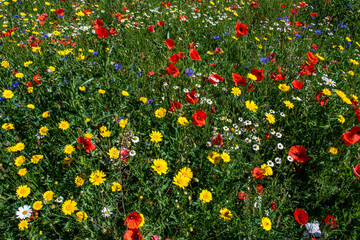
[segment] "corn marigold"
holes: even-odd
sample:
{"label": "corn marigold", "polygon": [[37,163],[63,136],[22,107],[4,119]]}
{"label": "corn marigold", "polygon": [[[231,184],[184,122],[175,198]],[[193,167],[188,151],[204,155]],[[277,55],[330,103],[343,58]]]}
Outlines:
{"label": "corn marigold", "polygon": [[70,215],[75,211],[79,209],[75,206],[78,204],[74,201],[70,200],[66,200],[62,205],[62,210],[65,215]]}
{"label": "corn marigold", "polygon": [[97,171],[92,172],[90,176],[89,180],[92,184],[97,186],[100,185],[106,181],[106,175],[103,171],[99,170],[95,170]]}

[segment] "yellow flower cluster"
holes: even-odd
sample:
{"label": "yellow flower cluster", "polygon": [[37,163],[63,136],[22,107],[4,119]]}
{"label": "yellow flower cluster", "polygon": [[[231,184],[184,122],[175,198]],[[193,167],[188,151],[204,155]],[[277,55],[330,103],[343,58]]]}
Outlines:
{"label": "yellow flower cluster", "polygon": [[24,143],[20,142],[21,143],[17,143],[15,146],[9,147],[7,148],[7,152],[16,152],[24,150],[25,146]]}
{"label": "yellow flower cluster", "polygon": [[230,162],[230,156],[225,152],[224,152],[221,154],[220,154],[216,152],[213,151],[209,153],[207,159],[214,164],[216,164],[220,163],[221,159],[225,162]]}
{"label": "yellow flower cluster", "polygon": [[336,93],[343,101],[344,102],[350,105],[353,103],[351,101],[344,92],[339,90],[335,90]]}
{"label": "yellow flower cluster", "polygon": [[193,173],[190,168],[186,167],[185,167],[181,169],[173,179],[173,184],[177,185],[178,186],[183,189],[188,186],[190,182],[193,177]]}

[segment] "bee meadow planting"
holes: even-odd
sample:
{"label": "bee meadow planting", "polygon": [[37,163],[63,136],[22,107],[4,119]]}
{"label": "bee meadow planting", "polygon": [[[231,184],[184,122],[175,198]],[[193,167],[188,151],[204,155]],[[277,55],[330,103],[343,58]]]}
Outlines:
{"label": "bee meadow planting", "polygon": [[0,0],[0,239],[184,240],[189,239],[360,239],[360,77],[360,3],[355,0],[296,1],[292,0],[175,0],[169,1],[151,0],[88,0]]}

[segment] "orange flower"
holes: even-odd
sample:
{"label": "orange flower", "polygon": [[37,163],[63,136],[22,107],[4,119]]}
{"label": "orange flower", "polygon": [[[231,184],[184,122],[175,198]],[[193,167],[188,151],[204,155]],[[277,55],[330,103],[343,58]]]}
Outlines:
{"label": "orange flower", "polygon": [[245,78],[245,77],[238,75],[240,74],[232,73],[232,77],[234,82],[235,82],[235,86],[242,85],[240,86],[245,86],[247,83],[246,79]]}
{"label": "orange flower", "polygon": [[130,213],[127,217],[124,223],[125,227],[127,222],[128,224],[128,229],[135,229],[139,226],[142,221],[141,215],[136,212],[132,212],[134,213]]}
{"label": "orange flower", "polygon": [[125,232],[124,239],[125,240],[143,240],[143,236],[142,238],[141,233],[139,229],[129,229]]}
{"label": "orange flower", "polygon": [[307,53],[308,59],[308,61],[313,64],[314,64],[314,65],[318,63],[318,58],[314,56],[311,52],[309,52]]}

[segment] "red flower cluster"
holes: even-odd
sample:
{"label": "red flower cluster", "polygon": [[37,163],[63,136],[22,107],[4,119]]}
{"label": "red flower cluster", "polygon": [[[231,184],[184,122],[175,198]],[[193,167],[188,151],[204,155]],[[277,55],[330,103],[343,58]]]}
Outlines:
{"label": "red flower cluster", "polygon": [[98,19],[94,22],[93,26],[95,30],[95,32],[101,40],[102,38],[107,39],[108,37],[108,30],[106,28],[102,27],[104,23],[100,20]]}
{"label": "red flower cluster", "polygon": [[[126,231],[124,236],[124,240],[142,240],[143,238],[139,229],[138,228],[142,221],[142,217],[137,212],[133,212],[128,215],[124,223],[124,226],[127,226],[127,231]],[[128,222],[128,226],[127,224]]]}

